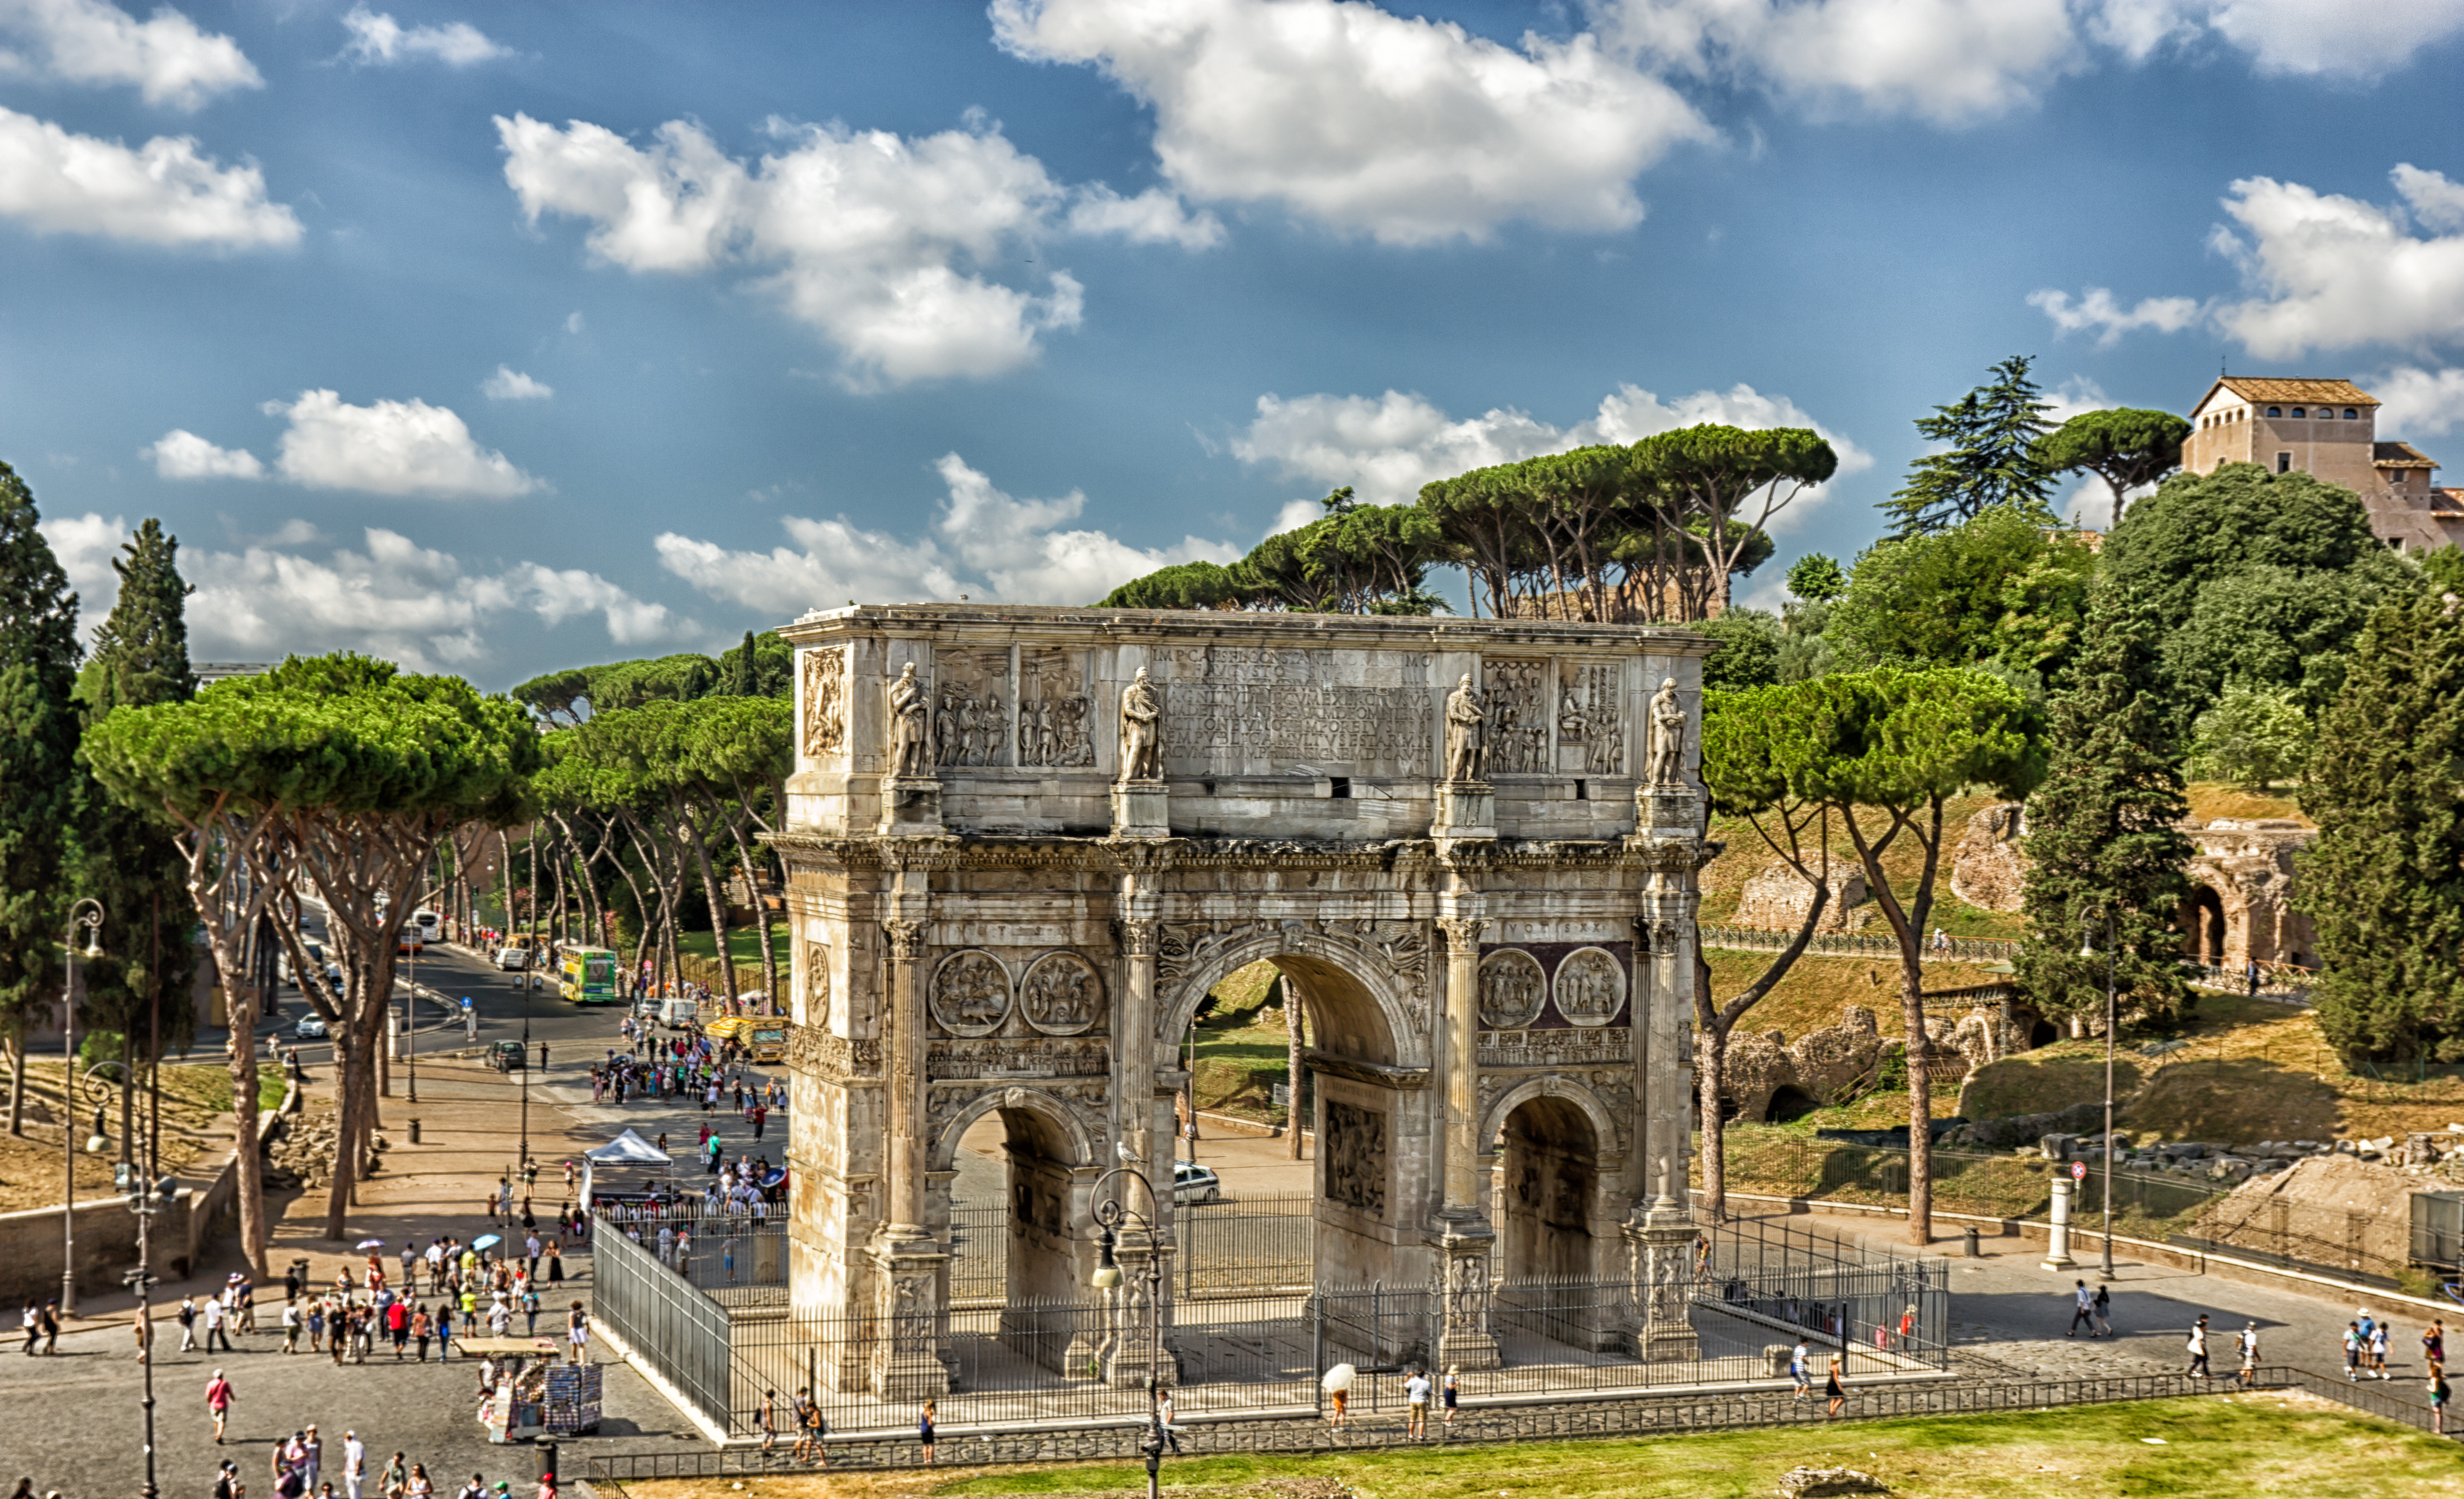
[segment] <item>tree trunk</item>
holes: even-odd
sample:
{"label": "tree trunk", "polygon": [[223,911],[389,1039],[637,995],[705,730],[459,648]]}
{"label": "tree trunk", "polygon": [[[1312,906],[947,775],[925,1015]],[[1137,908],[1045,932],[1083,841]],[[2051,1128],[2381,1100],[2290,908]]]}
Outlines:
{"label": "tree trunk", "polygon": [[231,1039],[229,1063],[233,1082],[239,1228],[243,1255],[260,1283],[269,1277],[265,1259],[269,1229],[265,1221],[263,1156],[258,1144],[257,1059],[253,1045],[253,1027],[263,1000],[249,981],[238,944],[231,944],[227,955],[216,942],[217,966],[223,977]]}
{"label": "tree trunk", "polygon": [[706,842],[689,817],[679,819],[679,833],[690,838],[693,857],[708,904],[717,963],[726,992],[722,998],[727,1007],[722,1013],[731,1013],[737,989],[733,958],[729,943],[729,928],[725,899],[715,874]]}
{"label": "tree trunk", "polygon": [[760,893],[755,874],[755,856],[752,846],[748,845],[737,823],[731,819],[727,825],[744,873],[747,891],[753,901],[765,993],[768,998],[766,1008],[784,1014],[778,1003],[780,992],[772,941],[772,929],[770,912]]}
{"label": "tree trunk", "polygon": [[1925,1065],[1929,1055],[1929,1041],[1925,1028],[1921,965],[1912,953],[1903,952],[1903,1021],[1907,1030],[1907,1065],[1910,1095],[1909,1113],[1909,1242],[1922,1246],[1930,1243],[1931,1182],[1930,1174],[1930,1081]]}
{"label": "tree trunk", "polygon": [[333,1027],[333,1069],[337,1098],[336,1146],[330,1181],[323,1237],[330,1242],[347,1240],[347,1215],[355,1180],[358,1152],[355,1141],[357,1118],[363,1107],[363,1090],[356,1083],[365,1039],[351,1033],[359,1027],[343,1025]]}
{"label": "tree trunk", "polygon": [[20,1017],[11,1025],[8,1046],[11,1080],[8,1131],[11,1135],[23,1136],[25,1086],[27,1055],[24,1019]]}

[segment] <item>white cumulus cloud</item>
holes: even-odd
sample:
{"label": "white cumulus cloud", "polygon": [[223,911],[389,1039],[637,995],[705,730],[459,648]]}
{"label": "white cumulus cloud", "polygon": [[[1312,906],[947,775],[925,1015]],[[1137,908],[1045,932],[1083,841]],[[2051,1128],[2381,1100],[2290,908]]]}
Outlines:
{"label": "white cumulus cloud", "polygon": [[1668,84],[1607,55],[1589,32],[1559,42],[1531,33],[1515,49],[1471,35],[1456,24],[1404,17],[1352,0],[994,0],[995,33],[1001,46],[1027,59],[1095,65],[1155,111],[1155,149],[1166,178],[1197,200],[1273,203],[1335,229],[1404,244],[1483,236],[1510,219],[1586,231],[1627,228],[1643,215],[1631,180],[1679,143],[1710,136],[1705,120]]}
{"label": "white cumulus cloud", "polygon": [[289,424],[281,438],[275,466],[284,478],[306,487],[358,491],[379,495],[467,498],[511,498],[546,487],[498,452],[480,448],[458,413],[419,400],[379,400],[365,407],[348,405],[332,389],[304,390],[293,403],[267,403],[267,413],[287,416]]}
{"label": "white cumulus cloud", "polygon": [[857,527],[844,518],[781,518],[792,543],[764,552],[734,550],[671,532],[654,539],[662,565],[707,594],[781,616],[858,602],[973,599],[1032,605],[1088,605],[1131,579],[1169,564],[1196,560],[1228,562],[1241,555],[1237,547],[1190,536],[1165,548],[1139,548],[1098,530],[1072,528],[1087,501],[1078,490],[1053,499],[1019,499],[1000,490],[954,452],[935,464],[948,495],[927,533],[907,537]]}
{"label": "white cumulus cloud", "polygon": [[68,131],[55,124],[0,107],[0,217],[13,218],[39,232],[81,233],[153,245],[234,250],[291,246],[300,239],[303,228],[287,206],[267,202],[263,176],[254,165],[225,166],[201,152],[193,137],[155,137],[139,148]]}
{"label": "white cumulus cloud", "polygon": [[501,364],[479,387],[490,400],[506,401],[541,400],[552,398],[554,392],[553,387],[522,372],[512,370],[509,365]]}
{"label": "white cumulus cloud", "polygon": [[2427,369],[2400,365],[2368,385],[2369,391],[2382,401],[2376,429],[2381,436],[2409,438],[2444,435],[2464,422],[2464,368]]}
{"label": "white cumulus cloud", "polygon": [[1655,67],[1696,76],[1743,78],[1818,114],[1906,114],[1943,124],[1960,124],[2032,105],[2046,83],[2086,63],[2068,0],[1605,0],[1595,8],[1615,49]]}
{"label": "white cumulus cloud", "polygon": [[204,658],[274,659],[288,651],[314,653],[349,649],[399,662],[411,670],[470,669],[491,658],[494,639],[507,627],[528,618],[548,628],[584,616],[597,616],[613,646],[627,647],[693,630],[693,625],[586,570],[559,570],[524,561],[499,572],[473,572],[452,554],[420,545],[396,531],[371,526],[363,531],[363,550],[333,546],[319,554],[297,548],[286,536],[233,552],[183,549],[182,569],[197,587],[187,610],[193,648]]}
{"label": "white cumulus cloud", "polygon": [[15,39],[24,50],[0,47],[0,73],[40,77],[85,85],[135,85],[147,102],[186,110],[197,109],[215,96],[235,89],[263,87],[261,76],[231,36],[203,32],[187,15],[165,5],[143,23],[104,0],[0,0],[0,38]]}
{"label": "white cumulus cloud", "polygon": [[226,450],[190,431],[176,428],[140,452],[153,461],[159,477],[174,480],[219,478],[260,479],[265,472],[261,461],[247,450]]}
{"label": "white cumulus cloud", "polygon": [[562,128],[518,115],[496,120],[508,181],[531,221],[552,212],[590,221],[589,248],[597,257],[631,271],[693,274],[734,263],[756,271],[794,314],[842,350],[850,385],[1000,374],[1033,360],[1041,334],[1081,321],[1084,289],[1066,270],[1049,273],[1041,295],[994,278],[1013,249],[1056,232],[1105,233],[1200,248],[1220,237],[1220,226],[1154,192],[1126,200],[1099,186],[1067,189],[989,124],[919,138],[770,121],[779,149],[749,165],[726,154],[697,123],[668,121],[641,147],[603,126],[575,120]]}
{"label": "white cumulus cloud", "polygon": [[[2295,359],[2311,351],[2377,343],[2417,347],[2464,339],[2464,189],[2440,173],[2400,165],[2391,175],[2403,207],[2384,207],[2264,177],[2236,180],[2223,205],[2241,231],[2218,229],[2213,243],[2235,261],[2255,296],[2218,308],[2217,320],[2223,331],[2260,359]],[[2414,220],[2434,231],[2415,232]]]}
{"label": "white cumulus cloud", "polygon": [[382,65],[426,57],[455,67],[466,67],[510,55],[510,50],[495,43],[469,23],[457,21],[439,26],[403,27],[391,14],[372,11],[364,5],[356,5],[341,20],[352,37],[343,55],[360,63]]}
{"label": "white cumulus cloud", "polygon": [[[1258,398],[1256,418],[1229,444],[1234,454],[1248,463],[1270,467],[1282,477],[1307,479],[1330,487],[1351,485],[1363,502],[1386,504],[1410,502],[1425,483],[1474,469],[1583,446],[1632,443],[1654,433],[1708,423],[1749,428],[1811,427],[1831,442],[1842,474],[1872,466],[1873,457],[1848,439],[1824,428],[1784,396],[1767,395],[1742,383],[1725,391],[1704,389],[1668,401],[1629,383],[1604,398],[1590,417],[1562,428],[1512,408],[1498,408],[1475,417],[1454,418],[1419,395],[1390,390],[1377,397],[1315,394],[1286,399],[1270,394]],[[1775,532],[1793,525],[1821,499],[1821,486],[1808,488],[1771,520]],[[1294,501],[1278,517],[1277,531],[1313,519],[1323,513],[1313,501]]]}
{"label": "white cumulus cloud", "polygon": [[2090,287],[2077,299],[2060,290],[2043,289],[2030,294],[2025,301],[2044,312],[2061,333],[2098,329],[2098,345],[2107,347],[2118,342],[2124,333],[2144,328],[2168,333],[2180,331],[2197,321],[2203,310],[2196,300],[2188,297],[2147,298],[2125,309],[2107,288]]}
{"label": "white cumulus cloud", "polygon": [[2251,55],[2260,72],[2364,77],[2405,65],[2421,50],[2464,33],[2464,4],[2456,0],[2373,0],[2367,5],[2322,7],[2314,0],[2208,0],[2180,7],[2203,17],[2215,33]]}
{"label": "white cumulus cloud", "polygon": [[132,539],[133,532],[122,517],[89,512],[80,516],[55,515],[42,518],[37,527],[78,597],[80,615],[90,633],[106,617],[117,596],[117,576],[111,564],[122,543]]}

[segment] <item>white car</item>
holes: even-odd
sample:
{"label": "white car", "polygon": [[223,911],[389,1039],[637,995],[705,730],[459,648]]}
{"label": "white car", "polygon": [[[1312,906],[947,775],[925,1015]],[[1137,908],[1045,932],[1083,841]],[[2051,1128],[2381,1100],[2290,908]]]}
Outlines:
{"label": "white car", "polygon": [[1173,1189],[1176,1203],[1214,1202],[1221,1200],[1221,1190],[1220,1179],[1214,1170],[1198,1163],[1186,1160],[1175,1160]]}
{"label": "white car", "polygon": [[315,1040],[327,1038],[329,1031],[327,1024],[322,1018],[311,1013],[300,1018],[294,1027],[294,1037],[299,1040]]}
{"label": "white car", "polygon": [[529,965],[529,953],[527,949],[516,946],[506,946],[498,949],[495,956],[495,965],[501,971],[525,971]]}

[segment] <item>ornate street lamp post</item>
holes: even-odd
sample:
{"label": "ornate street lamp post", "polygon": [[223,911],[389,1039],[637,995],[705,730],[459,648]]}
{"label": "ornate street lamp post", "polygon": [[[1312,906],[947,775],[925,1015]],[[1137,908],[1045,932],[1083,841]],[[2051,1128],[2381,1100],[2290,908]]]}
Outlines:
{"label": "ornate street lamp post", "polygon": [[[2101,1280],[2110,1281],[2115,1278],[2112,1245],[2113,1174],[2115,1152],[2113,1141],[2115,1068],[2118,1023],[2116,979],[2116,934],[2113,914],[2109,906],[2104,912],[2105,937],[2106,1043],[2103,1127],[2102,1188],[2103,1192]],[[2081,958],[2093,959],[2097,955],[2093,941],[2094,918],[2084,918]]]}
{"label": "ornate street lamp post", "polygon": [[[75,1179],[77,1103],[77,1073],[75,1020],[77,960],[81,955],[89,959],[102,957],[99,944],[99,928],[104,918],[103,907],[92,897],[83,897],[72,905],[64,946],[62,1115],[64,1175],[62,1290],[58,1314],[64,1319],[74,1314],[76,1287],[74,1230],[76,1199]],[[79,925],[86,929],[86,948],[80,956],[75,937]]]}
{"label": "ornate street lamp post", "polygon": [[[1147,1237],[1149,1247],[1144,1270],[1148,1298],[1145,1313],[1148,1326],[1147,1384],[1150,1405],[1148,1430],[1140,1447],[1146,1459],[1149,1499],[1159,1499],[1159,1463],[1166,1443],[1160,1408],[1161,1321],[1160,1295],[1163,1273],[1156,1244],[1157,1213],[1154,1189],[1139,1163],[1133,1162],[1109,1169],[1095,1183],[1094,1194],[1100,1198],[1092,1216],[1102,1231],[1099,1242],[1099,1264],[1089,1280],[1094,1289],[1110,1291],[1119,1288],[1124,1276],[1114,1255],[1118,1230],[1125,1226]],[[1146,1188],[1149,1207],[1144,1213],[1123,1198],[1101,1196],[1114,1177],[1125,1177]]]}
{"label": "ornate street lamp post", "polygon": [[144,1184],[152,1176],[155,1159],[150,1144],[143,1155],[144,1172],[130,1174],[127,1207],[139,1220],[137,1267],[124,1277],[138,1298],[138,1315],[142,1335],[145,1477],[142,1499],[157,1499],[155,1407],[152,1355],[155,1350],[155,1333],[150,1320],[150,1289],[156,1282],[150,1271],[150,1224],[153,1217],[172,1204],[178,1185],[169,1176],[153,1180],[150,1188]]}

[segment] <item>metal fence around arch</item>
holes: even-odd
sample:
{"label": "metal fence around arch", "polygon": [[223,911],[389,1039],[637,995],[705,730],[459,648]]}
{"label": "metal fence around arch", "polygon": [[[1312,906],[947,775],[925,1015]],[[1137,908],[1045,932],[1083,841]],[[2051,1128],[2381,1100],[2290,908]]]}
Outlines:
{"label": "metal fence around arch", "polygon": [[[1175,1206],[1177,1244],[1173,1271],[1176,1290],[1181,1299],[1306,1290],[1312,1281],[1315,1198],[1309,1193],[1257,1194]],[[961,1201],[952,1206],[952,1298],[961,1305],[1006,1298],[1011,1211],[1005,1202]]]}

